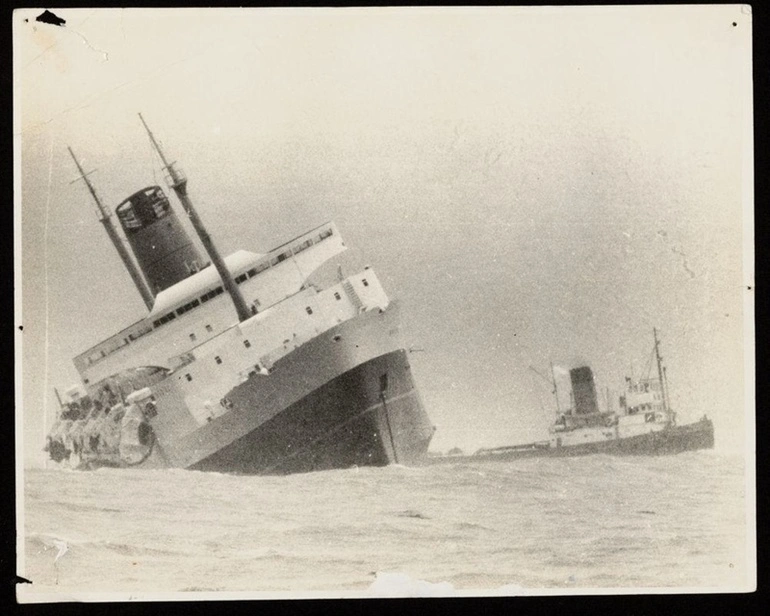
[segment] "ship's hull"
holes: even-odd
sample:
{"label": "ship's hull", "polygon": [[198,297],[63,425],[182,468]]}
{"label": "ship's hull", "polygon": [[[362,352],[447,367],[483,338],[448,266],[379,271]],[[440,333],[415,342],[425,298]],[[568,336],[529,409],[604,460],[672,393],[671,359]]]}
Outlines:
{"label": "ship's hull", "polygon": [[438,463],[461,460],[506,460],[539,457],[569,457],[596,454],[605,454],[623,456],[651,456],[676,454],[691,450],[710,449],[714,447],[714,432],[712,420],[704,418],[697,422],[633,436],[559,447],[551,446],[547,443],[499,449],[470,456],[445,456],[429,458],[431,463]]}
{"label": "ship's hull", "polygon": [[[363,466],[382,466],[392,463],[413,464],[420,461],[426,453],[432,431],[427,432],[419,419],[424,414],[408,371],[405,352],[400,350],[375,358],[341,375],[308,395],[240,438],[190,467],[195,470],[257,474],[281,474]],[[387,391],[380,391],[380,377],[388,373]]]}
{"label": "ship's hull", "polygon": [[[407,353],[400,345],[398,304],[393,301],[387,309],[368,311],[340,324],[298,347],[277,361],[269,375],[253,374],[226,394],[229,410],[198,426],[185,404],[182,373],[173,375],[153,387],[158,414],[150,422],[153,435],[150,452],[133,468],[186,468],[195,470],[251,474],[282,474],[369,465],[418,464],[425,457],[434,429],[428,418],[413,379]],[[85,466],[128,466],[113,455],[88,459]]]}

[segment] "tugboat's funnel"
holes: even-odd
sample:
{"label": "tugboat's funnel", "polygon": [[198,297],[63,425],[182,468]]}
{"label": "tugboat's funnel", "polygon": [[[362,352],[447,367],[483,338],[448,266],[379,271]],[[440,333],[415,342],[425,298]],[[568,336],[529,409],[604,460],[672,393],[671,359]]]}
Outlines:
{"label": "tugboat's funnel", "polygon": [[591,368],[587,366],[583,366],[570,370],[570,375],[574,399],[575,414],[579,415],[594,414],[599,412],[596,392],[594,380]]}

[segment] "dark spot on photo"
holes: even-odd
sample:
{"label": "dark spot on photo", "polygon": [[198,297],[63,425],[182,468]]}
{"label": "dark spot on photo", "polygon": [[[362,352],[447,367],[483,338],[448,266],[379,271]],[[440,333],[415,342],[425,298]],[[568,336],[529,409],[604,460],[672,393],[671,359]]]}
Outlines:
{"label": "dark spot on photo", "polygon": [[61,18],[60,18],[53,13],[47,10],[46,10],[36,18],[36,21],[52,25],[59,26],[63,26],[67,21]]}

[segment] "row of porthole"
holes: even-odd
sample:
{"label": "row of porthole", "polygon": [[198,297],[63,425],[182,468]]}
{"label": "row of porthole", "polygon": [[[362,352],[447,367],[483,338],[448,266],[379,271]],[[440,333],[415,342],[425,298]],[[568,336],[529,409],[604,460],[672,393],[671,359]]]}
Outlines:
{"label": "row of porthole", "polygon": [[[217,355],[214,358],[216,364],[220,366],[223,362],[221,357]],[[251,344],[248,339],[244,339],[243,342],[245,348],[250,348]],[[192,381],[192,375],[186,372],[185,377],[187,381]],[[192,337],[195,334],[191,334]]]}
{"label": "row of porthole", "polygon": [[[251,344],[248,339],[244,339],[243,342],[245,348],[250,348]],[[215,361],[218,365],[222,365],[222,360],[220,356],[215,356]],[[307,305],[306,310],[309,315],[313,315],[313,309]],[[197,336],[193,333],[189,334],[191,341],[195,341]],[[188,373],[184,375],[188,381],[192,381],[192,376]],[[210,325],[206,325],[207,331],[211,332],[212,330]],[[337,299],[341,299],[338,293],[335,292],[335,296]],[[289,343],[288,339],[284,344]]]}
{"label": "row of porthole", "polygon": [[[203,295],[199,298],[172,312],[154,321],[152,325],[156,328],[175,318],[175,314],[179,315],[200,305],[198,302],[203,303],[216,296],[223,293],[224,289],[220,286]],[[275,257],[270,262],[265,262],[235,277],[234,281],[239,284],[287,258],[292,255],[292,250],[290,249]],[[333,234],[332,229],[328,229],[322,232],[313,240],[308,240],[303,244],[320,242]],[[303,249],[310,246],[305,245]]]}
{"label": "row of porthole", "polygon": [[[224,292],[224,289],[220,286],[206,293],[182,307],[161,317],[153,322],[153,329],[157,328],[176,318],[176,316],[188,311]],[[128,344],[140,336],[150,332],[151,329],[134,335],[130,335],[124,340],[124,344],[109,350],[100,349],[99,356],[89,356],[87,360],[90,365]],[[265,262],[251,269],[235,278],[236,283],[240,284],[248,278],[250,278],[267,269],[273,264],[279,263],[278,256],[270,262]],[[295,250],[295,254],[308,247],[307,242],[317,243],[333,235],[332,229],[327,229],[314,238],[303,243],[300,250]],[[258,300],[254,304],[259,305]],[[364,282],[365,286],[369,283]]]}
{"label": "row of porthole", "polygon": [[629,391],[633,393],[648,393],[651,391],[656,391],[660,389],[656,384],[644,383],[646,384],[635,384],[630,387]]}
{"label": "row of porthole", "polygon": [[[220,356],[215,356],[214,358],[216,363],[220,366],[223,362]],[[244,339],[243,343],[246,348],[250,348],[251,344],[248,339]],[[307,305],[306,310],[307,314],[312,316],[313,312],[311,307]],[[185,376],[188,381],[192,381],[192,377],[188,372]],[[337,300],[342,299],[338,292],[335,292],[334,295]],[[190,337],[192,341],[195,341],[195,334],[191,332]],[[366,279],[362,279],[364,286],[368,286]],[[207,331],[211,331],[210,325],[206,325]],[[335,336],[335,340],[339,340],[339,337]],[[284,344],[289,343],[288,339]]]}
{"label": "row of porthole", "polygon": [[643,404],[635,407],[631,407],[630,412],[632,414],[633,414],[640,411],[651,410],[653,409],[653,405],[649,404]]}
{"label": "row of porthole", "polygon": [[[335,291],[334,294],[335,299],[339,301],[341,300],[341,296],[340,293]],[[306,309],[307,314],[311,315],[312,313],[313,315],[313,311],[311,307],[307,306]],[[366,287],[368,284],[364,279],[364,283]]]}
{"label": "row of porthole", "polygon": [[[195,333],[190,333],[189,335],[190,341],[194,342],[198,339]],[[208,323],[205,327],[206,331],[209,333],[213,332],[213,327],[209,324]]]}

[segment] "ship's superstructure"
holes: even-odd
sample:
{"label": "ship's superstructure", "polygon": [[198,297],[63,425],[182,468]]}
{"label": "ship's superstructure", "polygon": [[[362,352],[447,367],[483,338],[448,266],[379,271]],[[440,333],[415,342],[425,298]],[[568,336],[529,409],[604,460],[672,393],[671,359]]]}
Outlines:
{"label": "ship's superstructure", "polygon": [[[241,327],[241,331],[251,331],[256,323],[274,332],[274,336],[261,335],[249,343],[250,357],[269,355],[274,349],[275,337],[281,342],[307,336],[327,328],[339,318],[349,318],[357,314],[356,287],[368,298],[374,298],[373,290],[377,289],[379,305],[388,303],[373,271],[369,275],[339,283],[334,290],[327,289],[322,293],[312,287],[303,288],[308,277],[325,262],[346,249],[334,223],[327,223],[264,255],[241,250],[225,258],[227,266],[254,314]],[[152,310],[144,318],[76,356],[73,361],[85,384],[90,385],[120,371],[122,366],[164,366],[173,369],[187,362],[204,351],[208,341],[219,336],[237,323],[232,305],[214,268],[209,266],[157,294]],[[300,307],[303,319],[293,321],[293,316],[300,316],[294,304],[308,303]],[[283,327],[271,327],[279,316],[283,317]]]}
{"label": "ship's superstructure", "polygon": [[283,473],[370,464],[411,463],[424,456],[433,431],[413,381],[406,351],[400,341],[398,305],[388,298],[374,271],[368,268],[319,288],[309,280],[314,272],[346,249],[337,227],[330,221],[262,254],[242,250],[221,258],[191,203],[185,177],[166,160],[148,128],[171,182],[211,262],[205,264],[158,185],[137,192],[117,206],[116,213],[153,300],[148,315],[76,356],[74,362],[83,384],[67,390],[60,420],[49,436],[48,449],[53,459],[70,459],[83,466],[143,466],[196,468],[228,472]]}
{"label": "ship's superstructure", "polygon": [[550,429],[550,445],[557,448],[631,437],[662,430],[675,425],[675,415],[664,403],[659,379],[647,378],[636,381],[626,377],[627,392],[620,399],[619,410],[600,412],[597,403],[593,375],[590,367],[584,366],[570,371],[575,407],[560,415]]}

